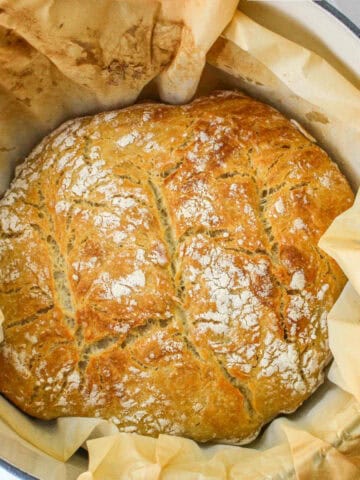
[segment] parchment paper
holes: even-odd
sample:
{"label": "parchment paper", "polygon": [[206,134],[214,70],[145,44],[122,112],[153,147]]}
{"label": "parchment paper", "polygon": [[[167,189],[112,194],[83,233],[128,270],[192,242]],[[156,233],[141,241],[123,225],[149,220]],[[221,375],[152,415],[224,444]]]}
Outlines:
{"label": "parchment paper", "polygon": [[0,151],[1,178],[0,191],[6,190],[14,162],[23,157],[36,142],[65,119],[87,113],[123,106],[134,102],[145,85],[154,78],[163,101],[184,102],[190,99],[195,92],[205,61],[206,52],[230,21],[236,8],[237,0],[189,0],[185,2],[174,0],[91,0],[84,5],[83,0],[0,0],[0,108],[6,121],[1,123],[0,132],[3,145]]}
{"label": "parchment paper", "polygon": [[[81,0],[0,0],[0,186],[2,191],[7,188],[14,166],[42,136],[67,118],[132,103],[146,84],[146,92],[172,102],[188,101],[198,85],[206,54],[208,63],[197,91],[208,91],[215,87],[239,87],[251,94],[274,105],[302,125],[323,144],[339,163],[356,189],[360,183],[360,165],[357,158],[360,147],[360,96],[358,91],[317,55],[265,29],[238,11],[232,19],[237,2],[216,0],[210,2],[191,0],[186,2],[139,0],[88,2],[85,12]],[[359,361],[360,329],[360,225],[360,200],[358,196],[353,208],[339,217],[324,236],[319,245],[339,262],[350,281],[329,316],[330,345],[335,359],[329,373],[329,380],[294,415],[274,420],[254,443],[246,448],[223,446],[201,447],[190,440],[162,435],[157,439],[118,432],[113,425],[98,419],[63,418],[50,422],[35,421],[18,411],[4,399],[0,398],[0,456],[36,476],[55,479],[103,480],[108,479],[240,479],[328,479],[354,480],[360,478],[360,372]],[[86,474],[86,458],[74,452],[88,439],[89,465]]]}

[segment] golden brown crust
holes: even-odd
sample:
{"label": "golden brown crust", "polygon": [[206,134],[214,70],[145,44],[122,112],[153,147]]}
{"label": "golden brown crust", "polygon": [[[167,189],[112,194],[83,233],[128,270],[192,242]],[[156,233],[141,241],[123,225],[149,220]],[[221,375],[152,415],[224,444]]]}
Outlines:
{"label": "golden brown crust", "polygon": [[40,144],[21,167],[0,205],[0,306],[4,313],[5,340],[0,349],[0,390],[21,409],[39,418],[49,419],[62,415],[100,416],[111,419],[121,430],[153,435],[163,432],[187,436],[200,441],[215,440],[241,444],[252,438],[263,424],[279,413],[295,410],[323,380],[323,370],[330,356],[327,340],[326,315],[344,286],[345,278],[336,263],[317,247],[317,241],[334,218],[353,203],[353,193],[336,165],[276,110],[236,92],[217,92],[185,106],[146,104],[67,122]]}

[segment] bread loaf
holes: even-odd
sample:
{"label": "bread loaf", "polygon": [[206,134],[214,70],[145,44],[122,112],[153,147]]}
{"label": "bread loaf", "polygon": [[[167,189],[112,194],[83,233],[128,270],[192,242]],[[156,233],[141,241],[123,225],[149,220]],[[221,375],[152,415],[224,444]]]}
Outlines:
{"label": "bread loaf", "polygon": [[45,139],[18,168],[15,179],[0,204],[0,306],[4,314],[4,341],[0,347],[0,391],[24,412],[44,420],[64,416],[96,416],[111,420],[121,431],[152,435],[163,433],[187,436],[201,442],[210,440],[240,444],[253,440],[262,425],[281,412],[292,412],[321,384],[329,357],[326,316],[346,282],[338,265],[317,246],[318,240],[335,217],[352,205],[353,195],[348,183],[328,156],[275,109],[236,92],[218,92],[183,106],[140,104],[121,110],[69,121]]}

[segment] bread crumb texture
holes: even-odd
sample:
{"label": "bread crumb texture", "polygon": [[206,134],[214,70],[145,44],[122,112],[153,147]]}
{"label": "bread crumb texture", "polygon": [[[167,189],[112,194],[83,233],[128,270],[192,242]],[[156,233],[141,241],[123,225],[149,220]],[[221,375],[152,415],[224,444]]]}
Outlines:
{"label": "bread crumb texture", "polygon": [[335,217],[352,205],[353,195],[343,175],[324,152],[274,109],[237,92],[218,92],[183,106],[142,103],[122,110],[69,121],[43,140],[18,169],[15,178],[0,204],[0,306],[5,316],[4,331],[5,339],[0,348],[0,391],[22,410],[43,420],[64,416],[95,416],[111,420],[122,431],[156,436],[160,433],[181,435],[200,441],[217,441],[239,444],[253,440],[262,425],[281,412],[293,412],[323,380],[323,371],[330,358],[326,316],[343,287],[346,279],[336,263],[317,247],[318,240]]}

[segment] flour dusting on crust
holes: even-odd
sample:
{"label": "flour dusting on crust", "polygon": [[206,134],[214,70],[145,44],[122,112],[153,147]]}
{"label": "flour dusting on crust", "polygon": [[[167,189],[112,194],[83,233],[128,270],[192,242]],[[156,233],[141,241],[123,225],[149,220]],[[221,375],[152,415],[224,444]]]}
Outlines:
{"label": "flour dusting on crust", "polygon": [[318,240],[335,217],[348,207],[354,198],[346,181],[324,152],[274,109],[236,92],[216,92],[184,106],[145,104],[67,122],[42,141],[18,169],[13,183],[0,202],[0,306],[4,314],[4,340],[0,346],[0,391],[29,414],[45,419],[68,415],[102,417],[108,419],[122,431],[153,435],[164,433],[187,436],[198,441],[215,441],[239,444],[253,440],[263,424],[281,412],[292,412],[320,385],[329,356],[326,316],[346,281],[336,263],[317,247]]}

